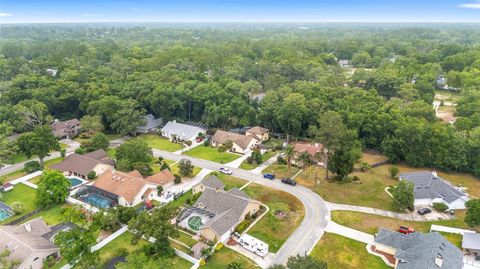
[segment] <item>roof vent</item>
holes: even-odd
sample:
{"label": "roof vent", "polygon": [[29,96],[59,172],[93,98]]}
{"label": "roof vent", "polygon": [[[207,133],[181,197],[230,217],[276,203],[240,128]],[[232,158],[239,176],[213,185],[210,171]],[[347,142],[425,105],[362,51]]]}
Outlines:
{"label": "roof vent", "polygon": [[435,263],[437,266],[441,268],[443,264],[443,257],[440,255],[438,255],[435,259]]}

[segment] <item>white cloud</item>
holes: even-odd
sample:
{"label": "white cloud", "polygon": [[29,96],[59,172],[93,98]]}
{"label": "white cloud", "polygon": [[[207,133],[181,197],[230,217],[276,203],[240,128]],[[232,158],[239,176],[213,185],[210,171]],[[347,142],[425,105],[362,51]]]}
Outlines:
{"label": "white cloud", "polygon": [[81,16],[88,17],[103,17],[103,15],[99,14],[84,14]]}
{"label": "white cloud", "polygon": [[464,8],[473,9],[480,9],[480,1],[475,1],[477,2],[473,2],[460,4],[456,7]]}
{"label": "white cloud", "polygon": [[14,14],[6,13],[1,13],[0,11],[0,17],[14,16],[12,15]]}

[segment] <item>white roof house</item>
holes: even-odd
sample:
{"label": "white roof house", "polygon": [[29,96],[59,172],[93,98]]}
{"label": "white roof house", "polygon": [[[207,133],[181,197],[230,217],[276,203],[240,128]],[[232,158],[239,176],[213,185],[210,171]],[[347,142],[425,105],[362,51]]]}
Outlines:
{"label": "white roof house", "polygon": [[175,138],[183,140],[194,140],[200,132],[201,133],[205,134],[207,130],[205,126],[201,124],[189,123],[184,124],[182,123],[177,123],[175,119],[174,121],[169,121],[161,130],[162,136],[166,137],[170,139],[174,139]]}

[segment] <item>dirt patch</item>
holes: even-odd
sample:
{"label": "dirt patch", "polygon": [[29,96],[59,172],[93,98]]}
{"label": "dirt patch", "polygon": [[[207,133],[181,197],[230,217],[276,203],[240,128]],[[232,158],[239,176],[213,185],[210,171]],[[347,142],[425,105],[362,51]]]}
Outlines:
{"label": "dirt patch", "polygon": [[288,213],[288,212],[277,210],[279,211],[277,211],[274,213],[275,217],[279,219],[283,219],[287,218],[289,214]]}

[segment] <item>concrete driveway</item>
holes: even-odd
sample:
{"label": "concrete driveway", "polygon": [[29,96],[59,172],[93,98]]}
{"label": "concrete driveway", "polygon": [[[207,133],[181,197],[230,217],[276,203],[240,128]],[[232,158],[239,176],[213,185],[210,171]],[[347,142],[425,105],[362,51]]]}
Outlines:
{"label": "concrete driveway", "polygon": [[[330,219],[330,213],[323,199],[318,195],[309,189],[298,185],[294,187],[282,183],[278,180],[265,180],[261,175],[245,170],[237,168],[231,168],[233,172],[233,176],[265,186],[284,191],[293,195],[299,199],[303,204],[305,208],[305,215],[303,220],[299,226],[290,236],[273,258],[272,264],[285,264],[290,256],[309,254],[323,234]],[[153,153],[155,157],[161,156],[166,159],[177,161],[181,159],[189,159],[194,166],[215,171],[224,165],[217,163],[192,157],[154,149]]]}

